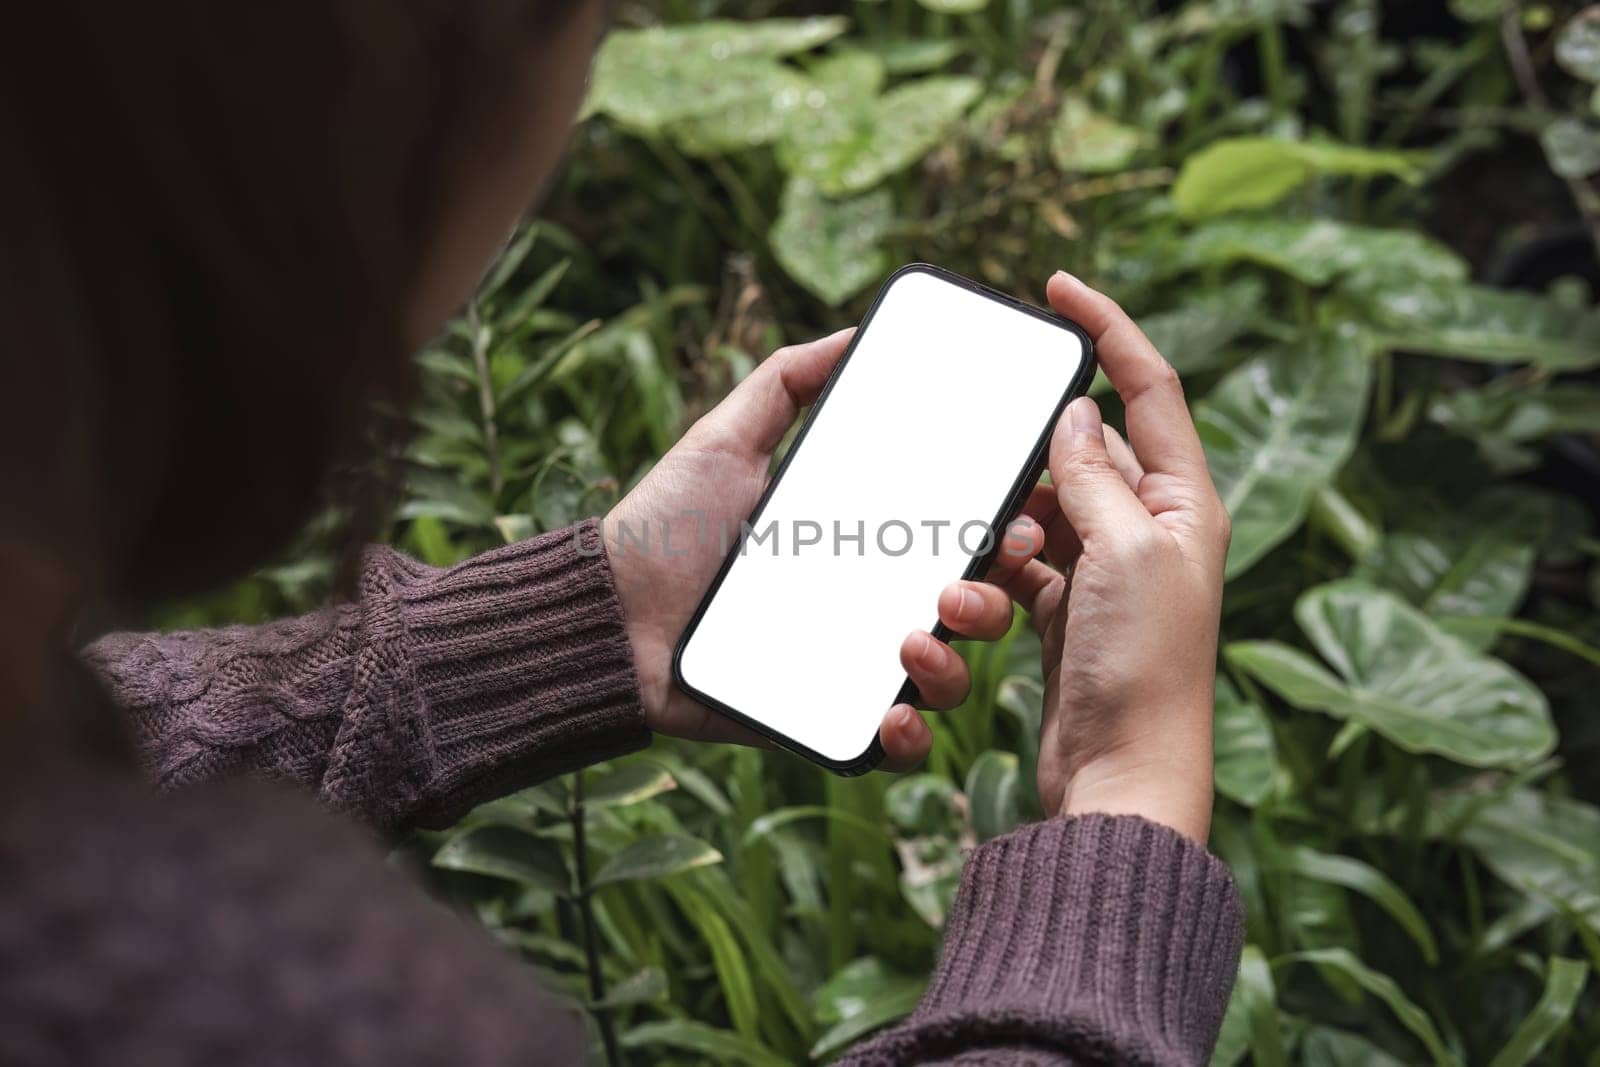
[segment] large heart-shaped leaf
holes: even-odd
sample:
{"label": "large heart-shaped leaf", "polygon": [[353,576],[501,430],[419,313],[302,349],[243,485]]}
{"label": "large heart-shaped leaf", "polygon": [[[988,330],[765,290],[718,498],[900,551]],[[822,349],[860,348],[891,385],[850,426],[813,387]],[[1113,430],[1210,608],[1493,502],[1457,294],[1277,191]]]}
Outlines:
{"label": "large heart-shaped leaf", "polygon": [[1251,330],[1253,316],[1262,303],[1266,289],[1259,278],[1243,277],[1223,285],[1190,295],[1180,307],[1139,316],[1139,325],[1152,343],[1183,376],[1193,375],[1217,367],[1228,345]]}
{"label": "large heart-shaped leaf", "polygon": [[1428,408],[1429,417],[1441,425],[1481,440],[1490,439],[1511,444],[1522,444],[1565,433],[1600,434],[1600,388],[1578,385],[1554,385],[1543,388],[1502,380],[1477,389],[1464,389],[1434,398]]}
{"label": "large heart-shaped leaf", "polygon": [[1390,175],[1415,184],[1422,176],[1420,158],[1414,153],[1363,148],[1328,142],[1301,142],[1262,137],[1222,139],[1186,159],[1173,189],[1173,201],[1180,215],[1192,219],[1271,205],[1311,178],[1322,175],[1361,177]]}
{"label": "large heart-shaped leaf", "polygon": [[1217,791],[1244,806],[1256,806],[1271,789],[1277,766],[1275,743],[1266,713],[1255,703],[1245,700],[1226,677],[1218,676],[1215,685],[1214,739],[1214,777]]}
{"label": "large heart-shaped leaf", "polygon": [[790,276],[829,305],[838,305],[883,278],[890,266],[889,256],[879,243],[893,222],[893,197],[886,188],[845,200],[832,200],[822,196],[810,182],[792,178],[785,187],[778,216],[769,235],[773,254]]}
{"label": "large heart-shaped leaf", "polygon": [[1050,150],[1053,161],[1063,170],[1090,173],[1114,172],[1124,169],[1141,146],[1144,137],[1138,129],[1120,124],[1095,111],[1083,97],[1077,94],[1067,94],[1063,99],[1050,136]]}
{"label": "large heart-shaped leaf", "polygon": [[1529,788],[1519,788],[1488,800],[1472,790],[1455,793],[1433,806],[1429,827],[1433,833],[1447,833],[1459,828],[1459,841],[1471,848],[1496,876],[1524,893],[1557,905],[1600,932],[1600,809],[1584,802]]}
{"label": "large heart-shaped leaf", "polygon": [[1300,526],[1315,490],[1331,481],[1352,451],[1362,420],[1371,372],[1369,359],[1357,334],[1349,331],[1326,331],[1301,346],[1278,348],[1252,359],[1229,373],[1196,407],[1195,418],[1209,460],[1212,477],[1233,521],[1233,537],[1226,566],[1228,578],[1241,573]]}
{"label": "large heart-shaped leaf", "polygon": [[1358,302],[1384,346],[1411,352],[1500,363],[1526,363],[1549,370],[1570,371],[1600,366],[1600,310],[1578,307],[1536,294],[1475,285],[1392,277],[1352,277],[1342,289]]}
{"label": "large heart-shaped leaf", "polygon": [[713,156],[747,149],[770,143],[782,136],[796,116],[805,114],[807,95],[821,92],[811,80],[796,70],[776,62],[755,61],[746,65],[742,95],[713,110],[698,112],[667,125],[666,133],[686,154],[699,157]]}
{"label": "large heart-shaped leaf", "polygon": [[1465,280],[1468,266],[1458,254],[1428,236],[1405,230],[1370,227],[1324,219],[1294,219],[1267,217],[1216,220],[1199,227],[1180,242],[1168,270],[1184,270],[1242,262],[1256,263],[1313,285],[1324,285],[1341,276],[1357,272],[1446,281]]}
{"label": "large heart-shaped leaf", "polygon": [[776,58],[812,49],[844,32],[849,23],[841,16],[745,22],[710,20],[688,25],[617,31],[608,35],[597,53],[584,115],[603,113],[640,132],[656,133],[671,123],[719,113],[742,102],[769,98],[778,79]]}
{"label": "large heart-shaped leaf", "polygon": [[981,85],[975,78],[936,75],[899,86],[880,96],[863,96],[847,88],[808,95],[806,120],[795,122],[778,146],[780,163],[793,176],[811,182],[824,194],[837,197],[861,192],[921,159],[980,94]]}
{"label": "large heart-shaped leaf", "polygon": [[[1404,525],[1386,532],[1376,547],[1359,564],[1355,575],[1394,591],[1436,619],[1457,616],[1503,617],[1511,615],[1525,594],[1538,547],[1550,522],[1551,508],[1548,499],[1538,493],[1501,487],[1487,492],[1458,510],[1422,510],[1408,517]],[[1471,642],[1483,648],[1493,639],[1492,631]]]}
{"label": "large heart-shaped leaf", "polygon": [[1298,598],[1295,616],[1313,646],[1335,670],[1331,671],[1306,654],[1279,642],[1235,642],[1225,649],[1230,662],[1250,673],[1292,705],[1360,723],[1407,751],[1433,753],[1472,766],[1524,765],[1544,757],[1557,740],[1545,697],[1534,685],[1501,661],[1481,654],[1437,626],[1432,620],[1396,595],[1353,579],[1316,586]]}

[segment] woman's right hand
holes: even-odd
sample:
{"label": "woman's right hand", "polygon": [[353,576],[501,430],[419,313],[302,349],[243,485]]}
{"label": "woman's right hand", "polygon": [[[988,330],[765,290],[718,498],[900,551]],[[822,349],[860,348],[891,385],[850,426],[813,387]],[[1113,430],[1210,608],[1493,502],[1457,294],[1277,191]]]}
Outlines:
{"label": "woman's right hand", "polygon": [[1141,815],[1203,843],[1208,834],[1212,802],[1212,704],[1220,606],[1230,521],[1215,489],[1176,374],[1119,305],[1068,274],[1058,272],[1046,287],[1052,308],[1083,326],[1096,343],[1101,367],[1125,403],[1128,441],[1102,425],[1097,406],[1089,397],[1073,401],[1056,427],[1049,454],[1050,484],[1037,487],[1024,510],[1044,531],[1044,560],[1032,559],[1004,577],[1002,586],[961,582],[941,598],[941,616],[958,633],[982,629],[975,616],[1009,617],[1011,597],[1028,610],[1043,640],[1044,704],[1038,774],[1039,795],[1046,813],[1068,815],[1094,812]]}

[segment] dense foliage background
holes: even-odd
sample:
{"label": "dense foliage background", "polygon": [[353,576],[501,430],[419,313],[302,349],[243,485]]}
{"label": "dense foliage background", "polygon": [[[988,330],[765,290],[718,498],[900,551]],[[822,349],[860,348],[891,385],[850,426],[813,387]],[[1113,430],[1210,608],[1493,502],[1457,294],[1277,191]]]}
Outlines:
{"label": "dense foliage background", "polygon": [[[932,260],[1037,302],[1051,270],[1069,268],[1120,298],[1182,372],[1234,527],[1217,688],[1218,798],[1213,847],[1231,865],[1249,906],[1249,943],[1216,1063],[1600,1063],[1600,780],[1593,774],[1600,708],[1600,544],[1591,533],[1600,480],[1600,262],[1600,7],[1487,0],[1380,5],[1370,0],[886,0],[836,5],[668,0],[624,6],[600,54],[568,164],[540,214],[518,234],[462,319],[420,359],[426,392],[395,542],[435,565],[606,510],[694,418],[774,346],[850,324],[894,265]],[[964,847],[1038,815],[1031,781],[1040,699],[1036,641],[1020,626],[1006,643],[967,648],[976,684],[966,707],[932,718],[937,744],[922,774],[840,780],[783,754],[658,741],[648,752],[499,801],[406,850],[434,883],[591,1012],[598,1058],[619,1062],[783,1063],[822,1059],[911,1009],[932,963]],[[170,619],[175,624],[256,618],[309,605],[326,587],[327,563],[312,553]]]}

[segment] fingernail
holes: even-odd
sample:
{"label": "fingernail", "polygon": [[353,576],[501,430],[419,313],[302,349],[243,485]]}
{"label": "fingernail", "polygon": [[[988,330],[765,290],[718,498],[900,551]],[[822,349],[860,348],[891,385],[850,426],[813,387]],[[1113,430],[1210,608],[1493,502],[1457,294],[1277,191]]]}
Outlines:
{"label": "fingernail", "polygon": [[1067,411],[1069,426],[1074,433],[1093,436],[1099,438],[1103,436],[1102,422],[1096,405],[1092,399],[1081,397],[1069,405]]}
{"label": "fingernail", "polygon": [[896,729],[903,733],[908,733],[914,729],[913,720],[917,717],[910,705],[902,704],[895,709],[894,716]]}
{"label": "fingernail", "polygon": [[975,618],[980,608],[980,599],[974,591],[964,587],[959,590],[958,601],[956,611],[957,620],[970,620]]}
{"label": "fingernail", "polygon": [[1079,278],[1073,274],[1065,270],[1058,270],[1055,272],[1055,276],[1062,278],[1070,283],[1079,285],[1083,284]]}
{"label": "fingernail", "polygon": [[944,666],[946,652],[941,645],[929,635],[923,634],[921,638],[921,646],[917,655],[918,661],[926,668],[930,670],[936,670]]}

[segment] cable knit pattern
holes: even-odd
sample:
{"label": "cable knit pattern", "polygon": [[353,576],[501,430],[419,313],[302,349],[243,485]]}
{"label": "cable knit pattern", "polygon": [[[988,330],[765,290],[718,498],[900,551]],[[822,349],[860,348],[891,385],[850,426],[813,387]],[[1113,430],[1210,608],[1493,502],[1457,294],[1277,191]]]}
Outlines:
{"label": "cable knit pattern", "polygon": [[1165,827],[1131,816],[1090,815],[1035,824],[988,842],[970,855],[947,926],[940,964],[910,1021],[858,1047],[840,1061],[858,1067],[937,1063],[1201,1065],[1208,1060],[1236,974],[1244,933],[1242,904],[1227,869],[1205,849]]}
{"label": "cable knit pattern", "polygon": [[162,788],[176,788],[243,770],[311,788],[328,807],[351,814],[389,834],[416,824],[445,825],[477,802],[528,783],[647,744],[632,658],[608,566],[593,521],[480,555],[446,570],[428,567],[383,547],[366,554],[356,603],[265,626],[170,634],[113,634],[93,644],[84,655],[133,721],[145,766]]}

